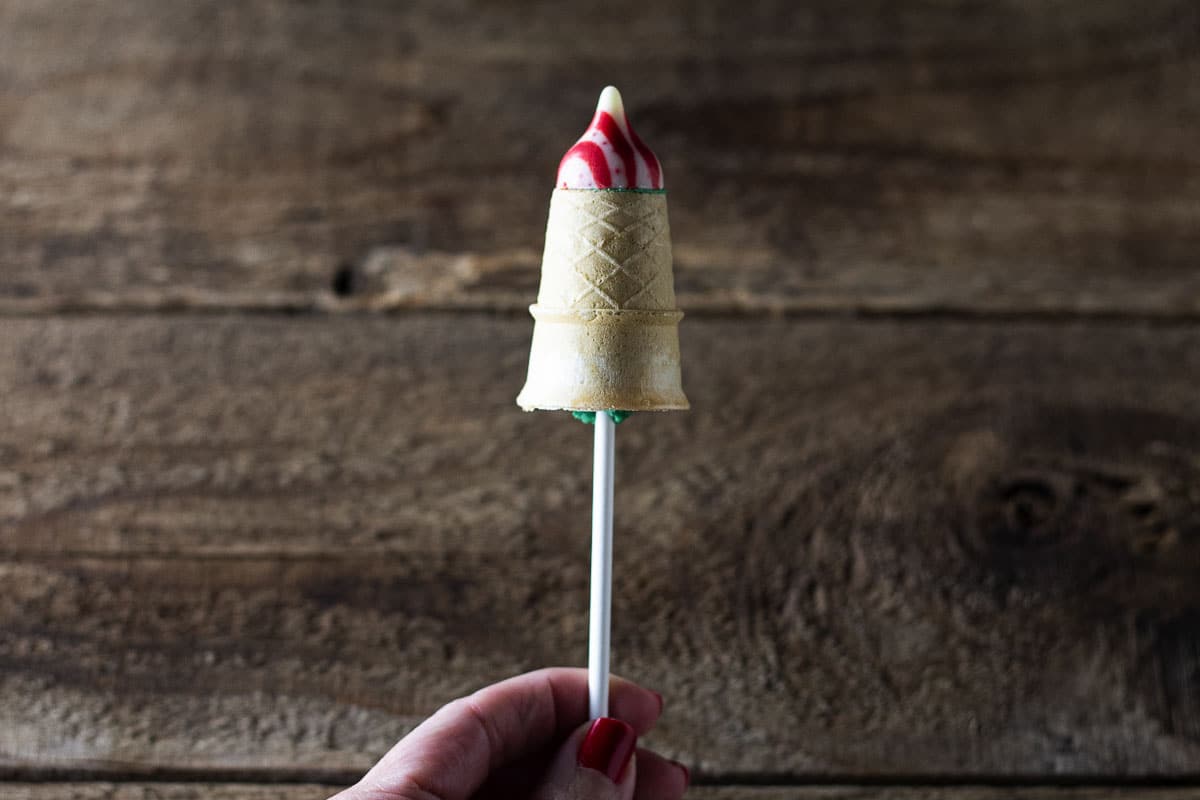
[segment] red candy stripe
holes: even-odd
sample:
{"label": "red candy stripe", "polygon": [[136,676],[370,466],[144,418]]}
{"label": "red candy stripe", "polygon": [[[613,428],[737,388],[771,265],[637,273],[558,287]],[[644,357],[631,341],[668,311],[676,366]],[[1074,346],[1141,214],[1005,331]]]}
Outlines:
{"label": "red candy stripe", "polygon": [[612,181],[606,157],[601,147],[592,141],[580,141],[567,151],[560,163],[560,172],[565,164],[572,158],[578,158],[586,164],[591,173],[597,188],[612,188]]}
{"label": "red candy stripe", "polygon": [[625,170],[625,176],[624,187],[613,187],[611,182],[606,185],[597,180],[597,188],[623,188],[635,185],[637,176],[637,164],[634,149],[611,115],[601,110],[596,115],[589,129],[596,129],[606,137],[612,145],[614,150],[623,163]]}
{"label": "red candy stripe", "polygon": [[634,131],[632,126],[628,126],[633,145],[641,155],[645,162],[648,168],[651,185],[655,188],[662,188],[661,169],[656,156]]}
{"label": "red candy stripe", "polygon": [[[557,183],[560,188],[599,189],[639,188],[648,189],[661,189],[663,184],[661,165],[655,155],[633,130],[624,114],[620,98],[615,89],[609,87],[602,94],[598,109],[583,136],[564,156],[560,162]],[[638,160],[645,164],[645,170],[639,178]],[[621,119],[616,118],[613,113],[620,113]]]}

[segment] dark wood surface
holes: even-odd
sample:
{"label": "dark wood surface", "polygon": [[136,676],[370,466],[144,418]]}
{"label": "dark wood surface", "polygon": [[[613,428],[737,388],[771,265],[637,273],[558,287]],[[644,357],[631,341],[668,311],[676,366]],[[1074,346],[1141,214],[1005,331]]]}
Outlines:
{"label": "dark wood surface", "polygon": [[550,184],[558,155],[581,131],[602,84],[622,86],[635,123],[667,168],[690,414],[639,415],[619,429],[615,668],[666,693],[668,712],[650,743],[695,768],[698,797],[815,800],[1184,800],[1200,783],[1200,6],[1186,0],[855,3],[531,3],[4,0],[0,23],[0,778],[81,783],[0,783],[2,798],[321,798],[355,777],[412,725],[450,697],[521,669],[584,660],[590,436],[565,415],[522,415],[511,402],[523,380]]}
{"label": "dark wood surface", "polygon": [[[997,788],[816,787],[772,788],[741,786],[720,787],[698,786],[691,789],[687,796],[699,800],[856,800],[1114,800],[1119,797],[1134,800],[1192,800],[1194,793],[1189,789],[1055,788],[1032,787],[1003,789]],[[237,783],[91,783],[12,784],[5,786],[7,800],[275,800],[285,794],[289,800],[324,800],[337,788],[332,786],[296,784],[286,786]]]}
{"label": "dark wood surface", "polygon": [[[1200,332],[1185,325],[730,320],[684,323],[685,376],[695,409],[689,414],[638,415],[620,428],[614,667],[662,690],[672,703],[652,742],[716,780],[740,776],[1157,776],[1192,774],[1200,760],[1200,705],[1196,693],[1200,551]],[[0,749],[9,768],[172,769],[354,775],[445,699],[516,670],[585,659],[589,432],[566,415],[522,414],[512,404],[529,340],[529,322],[481,315],[411,314],[396,318],[143,317],[5,320],[0,339],[0,440],[5,443],[0,611],[5,707]]]}
{"label": "dark wood surface", "polygon": [[634,120],[662,156],[670,189],[681,301],[690,311],[853,309],[907,312],[1129,314],[1196,317],[1200,312],[1200,154],[1200,7],[1190,0],[857,3],[852,13],[836,0],[755,2],[557,4],[339,2],[7,1],[0,13],[0,308],[21,311],[73,308],[411,306],[524,308],[536,290],[536,267],[556,161],[588,120],[599,88],[608,81],[624,87]]}

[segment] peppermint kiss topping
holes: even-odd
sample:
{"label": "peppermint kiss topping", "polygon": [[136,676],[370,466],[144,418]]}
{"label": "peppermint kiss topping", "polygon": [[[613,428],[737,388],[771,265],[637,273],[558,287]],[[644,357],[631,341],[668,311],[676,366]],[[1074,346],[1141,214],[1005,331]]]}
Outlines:
{"label": "peppermint kiss topping", "polygon": [[664,184],[660,163],[654,154],[640,139],[629,124],[620,94],[615,87],[608,86],[601,93],[592,122],[578,142],[567,151],[560,163],[556,181],[557,188],[576,189],[618,189],[623,188],[662,189]]}

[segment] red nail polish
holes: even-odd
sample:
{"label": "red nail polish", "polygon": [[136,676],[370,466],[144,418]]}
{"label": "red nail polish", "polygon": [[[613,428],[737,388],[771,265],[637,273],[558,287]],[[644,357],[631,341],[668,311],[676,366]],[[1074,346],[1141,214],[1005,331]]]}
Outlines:
{"label": "red nail polish", "polygon": [[685,783],[685,789],[690,786],[690,771],[687,766],[679,762],[671,762],[682,771]]}
{"label": "red nail polish", "polygon": [[619,783],[634,753],[637,737],[633,728],[625,722],[613,718],[601,717],[593,722],[578,751],[577,760],[581,766],[601,772],[615,783]]}
{"label": "red nail polish", "polygon": [[660,693],[655,691],[651,691],[657,700],[658,704],[658,712],[661,714],[664,708],[665,703],[663,695]]}

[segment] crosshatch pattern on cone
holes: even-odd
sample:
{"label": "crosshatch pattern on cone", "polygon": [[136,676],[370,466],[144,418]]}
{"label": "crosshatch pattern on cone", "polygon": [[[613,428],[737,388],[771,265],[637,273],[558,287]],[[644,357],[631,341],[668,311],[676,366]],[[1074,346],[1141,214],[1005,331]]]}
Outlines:
{"label": "crosshatch pattern on cone", "polygon": [[552,194],[538,303],[540,307],[558,309],[672,311],[676,310],[666,194],[661,192],[609,191],[557,189]]}
{"label": "crosshatch pattern on cone", "polygon": [[630,411],[677,410],[689,408],[681,385],[678,326],[682,313],[676,308],[666,194],[662,192],[556,189],[552,196],[538,301],[530,310],[535,320],[527,381],[516,402],[524,409],[596,411],[615,409]]}

